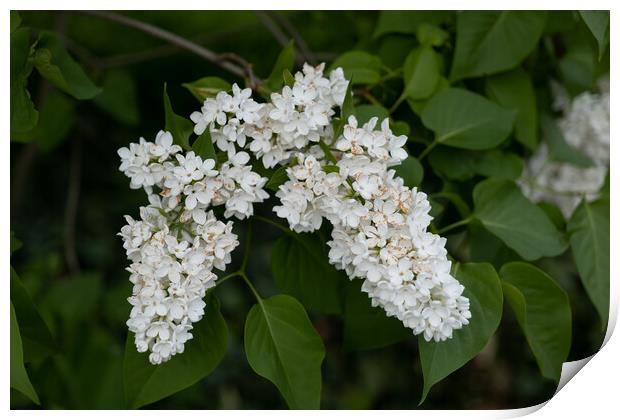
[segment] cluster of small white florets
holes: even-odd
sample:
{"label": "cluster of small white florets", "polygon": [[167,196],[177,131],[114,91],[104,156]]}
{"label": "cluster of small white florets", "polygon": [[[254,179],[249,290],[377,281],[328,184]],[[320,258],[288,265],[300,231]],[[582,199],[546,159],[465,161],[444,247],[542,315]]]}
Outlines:
{"label": "cluster of small white florets", "polygon": [[218,167],[213,159],[203,160],[192,152],[183,154],[169,133],[160,132],[153,144],[144,140],[119,150],[122,162],[120,168],[131,180],[131,188],[145,188],[151,205],[140,209],[141,220],[136,221],[129,217],[121,232],[131,265],[128,269],[135,287],[130,302],[133,306],[128,324],[140,352],[150,351],[150,362],[158,364],[183,351],[184,343],[191,338],[192,324],[204,315],[204,295],[217,279],[212,268],[224,269],[238,241],[232,230],[232,222],[224,223],[215,218],[210,206],[225,205],[224,217],[246,218],[253,214],[253,203],[262,201],[268,196],[262,188],[268,180],[251,171],[247,152],[237,152],[235,147],[248,148],[268,168],[287,163],[289,179],[277,192],[282,204],[273,208],[277,215],[287,219],[291,228],[298,232],[317,230],[325,217],[333,224],[332,240],[328,242],[330,262],[351,276],[364,279],[363,289],[370,296],[373,305],[382,307],[388,315],[397,317],[416,334],[423,334],[427,340],[441,341],[451,337],[453,331],[467,324],[470,317],[469,300],[462,295],[463,286],[451,276],[444,239],[428,231],[430,206],[425,193],[406,187],[391,167],[400,164],[407,156],[404,146],[407,137],[392,134],[387,119],[376,129],[377,117],[359,128],[355,118],[351,116],[338,139],[334,139],[333,118],[336,107],[342,106],[348,84],[341,69],[332,70],[328,78],[323,76],[324,64],[314,67],[306,65],[295,76],[294,84],[272,94],[270,103],[257,103],[251,97],[251,90],[233,85],[232,94],[221,92],[205,101],[201,110],[191,115],[195,133],[201,134],[208,129],[217,148],[227,153],[229,159]]}
{"label": "cluster of small white florets", "polygon": [[598,81],[599,93],[585,92],[577,96],[571,101],[567,92],[559,84],[552,84],[555,98],[554,107],[563,114],[557,123],[568,145],[590,158],[594,164],[589,167],[580,167],[569,163],[553,161],[550,159],[548,146],[543,143],[528,161],[519,182],[526,196],[536,202],[545,201],[557,204],[565,216],[569,218],[583,197],[590,201],[596,199],[608,173],[610,157],[610,121],[609,78]]}
{"label": "cluster of small white florets", "polygon": [[383,308],[387,315],[396,317],[416,334],[423,334],[426,340],[442,341],[452,337],[452,331],[467,325],[471,316],[468,299],[462,295],[464,288],[450,273],[451,262],[447,258],[444,239],[427,230],[431,220],[429,203],[424,192],[406,187],[391,167],[400,164],[408,155],[403,148],[407,136],[395,136],[389,128],[387,118],[381,125],[380,130],[376,130],[377,117],[359,128],[355,117],[350,117],[340,137],[334,141],[323,138],[326,146],[332,148],[329,158],[320,152],[313,154],[297,153],[296,164],[286,170],[290,179],[276,192],[282,204],[273,208],[278,216],[287,219],[291,229],[298,232],[313,231],[319,228],[324,217],[333,224],[332,240],[328,242],[330,262],[340,269],[344,269],[350,278],[364,278],[362,289],[370,296],[373,305]]}
{"label": "cluster of small white florets", "polygon": [[213,159],[203,159],[192,152],[184,154],[179,146],[174,144],[171,133],[160,131],[154,143],[142,139],[118,150],[121,161],[120,170],[131,179],[130,188],[145,188],[150,205],[140,208],[140,220],[126,216],[127,224],[120,231],[129,261],[130,280],[134,285],[132,296],[128,300],[133,305],[127,325],[134,334],[138,352],[150,351],[149,359],[152,364],[159,364],[184,351],[184,345],[191,337],[192,324],[200,320],[204,313],[206,291],[215,285],[216,276],[212,269],[224,270],[231,259],[230,254],[238,244],[237,237],[232,231],[232,222],[225,223],[217,219],[208,207],[225,205],[225,217],[233,216],[242,219],[253,215],[253,203],[262,201],[269,196],[262,188],[267,180],[254,173],[248,165],[249,155],[245,152],[236,152],[232,143],[227,149],[229,159],[218,167]]}
{"label": "cluster of small white florets", "polygon": [[190,117],[195,124],[194,131],[199,135],[209,128],[213,140],[219,149],[227,150],[229,144],[234,143],[241,147],[248,146],[249,150],[262,160],[264,167],[270,168],[290,158],[291,154],[298,150],[303,149],[310,143],[317,143],[331,128],[330,123],[336,106],[342,103],[348,83],[341,68],[333,70],[328,78],[323,76],[324,64],[315,67],[305,64],[302,72],[296,72],[294,86],[284,86],[281,92],[272,93],[270,103],[257,103],[251,97],[251,89],[242,90],[235,84],[232,88],[232,95],[226,92],[220,92],[213,98],[206,98],[200,112],[193,112]]}
{"label": "cluster of small white florets", "polygon": [[[407,188],[390,167],[398,164],[408,156],[403,147],[407,137],[392,135],[386,119],[376,131],[377,117],[360,128],[352,116],[336,142],[332,125],[335,108],[342,105],[349,84],[340,68],[333,70],[327,78],[323,76],[324,64],[314,67],[306,64],[295,76],[294,83],[271,95],[271,102],[260,104],[251,99],[251,91],[233,86],[232,95],[222,91],[214,98],[206,99],[201,110],[191,115],[196,135],[208,129],[217,147],[223,150],[233,144],[247,148],[259,158],[267,168],[280,164],[288,165],[289,181],[282,185],[277,194],[282,203],[274,209],[278,216],[287,219],[291,228],[298,232],[313,231],[319,228],[324,217],[334,225],[330,247],[330,262],[350,276],[364,278],[363,290],[371,297],[373,305],[382,307],[388,315],[397,317],[416,334],[423,334],[426,339],[440,341],[452,337],[452,331],[466,325],[470,316],[468,299],[462,295],[463,286],[450,275],[450,264],[445,248],[445,240],[427,231],[431,218],[428,213],[430,206],[424,193]],[[324,148],[334,148],[333,161],[328,161]]]}

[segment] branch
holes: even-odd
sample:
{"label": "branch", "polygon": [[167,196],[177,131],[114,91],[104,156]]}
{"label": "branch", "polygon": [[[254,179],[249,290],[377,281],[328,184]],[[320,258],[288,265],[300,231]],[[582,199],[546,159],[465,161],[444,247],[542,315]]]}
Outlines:
{"label": "branch", "polygon": [[243,78],[247,75],[250,80],[260,83],[259,79],[255,77],[251,71],[251,66],[243,68],[226,60],[230,58],[228,54],[219,54],[173,33],[153,25],[122,15],[105,11],[84,10],[80,11],[71,11],[77,13],[104,19],[129,27],[133,28],[153,36],[164,40],[181,48],[189,51],[213,63],[239,77]]}
{"label": "branch", "polygon": [[279,13],[275,12],[266,12],[270,15],[277,20],[280,25],[292,36],[299,48],[305,61],[309,62],[311,64],[315,64],[316,58],[299,32],[291,22],[283,15]]}
{"label": "branch", "polygon": [[254,13],[262,24],[267,28],[282,47],[285,47],[288,43],[288,38],[281,30],[278,26],[273,20],[266,12],[262,11],[254,11]]}

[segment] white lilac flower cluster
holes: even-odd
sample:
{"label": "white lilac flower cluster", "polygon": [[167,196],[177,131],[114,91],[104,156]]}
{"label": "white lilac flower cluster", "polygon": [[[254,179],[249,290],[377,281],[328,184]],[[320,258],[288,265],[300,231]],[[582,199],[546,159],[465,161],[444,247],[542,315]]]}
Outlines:
{"label": "white lilac flower cluster", "polygon": [[546,144],[542,144],[527,162],[522,176],[519,182],[525,195],[535,202],[544,201],[556,203],[568,219],[584,196],[588,201],[596,199],[608,173],[610,157],[610,115],[609,78],[598,81],[599,93],[584,92],[571,100],[567,92],[559,84],[552,84],[555,98],[554,107],[563,114],[557,123],[568,145],[590,158],[595,165],[588,167],[580,167],[569,163],[550,160],[549,150]]}
{"label": "white lilac flower cluster", "polygon": [[236,147],[247,148],[269,168],[281,164],[287,164],[289,179],[277,192],[282,204],[273,209],[279,216],[287,219],[292,229],[299,232],[317,230],[325,217],[334,225],[329,256],[331,262],[350,276],[364,278],[363,289],[370,296],[373,305],[382,307],[388,315],[397,317],[416,334],[438,341],[450,338],[453,331],[467,324],[471,316],[468,299],[462,295],[463,286],[451,276],[444,239],[428,231],[430,206],[425,193],[406,187],[391,167],[408,157],[403,147],[407,137],[392,135],[386,119],[377,130],[375,117],[361,128],[352,116],[338,137],[334,139],[333,118],[336,107],[342,106],[348,84],[340,68],[323,77],[324,64],[315,67],[306,65],[296,74],[294,83],[271,95],[271,103],[258,103],[251,98],[251,91],[233,84],[232,93],[223,92],[205,100],[201,111],[191,114],[195,133],[201,134],[208,129],[217,148],[227,153],[228,160],[220,165],[211,159],[203,160],[192,152],[184,154],[179,146],[174,145],[170,133],[160,132],[154,143],[143,140],[119,151],[122,172],[130,178],[132,188],[144,188],[151,204],[140,209],[140,221],[129,217],[120,234],[131,263],[128,269],[135,290],[129,300],[133,307],[127,325],[135,335],[136,348],[141,352],[150,351],[149,360],[156,365],[183,351],[185,342],[192,338],[192,324],[203,316],[205,292],[215,285],[214,267],[223,271],[239,241],[232,231],[232,223],[217,220],[210,206],[225,205],[224,217],[243,218],[253,215],[253,203],[262,201],[269,195],[262,189],[267,180],[250,170],[248,153],[236,151]]}
{"label": "white lilac flower cluster", "polygon": [[233,144],[227,148],[228,160],[218,166],[213,159],[203,159],[191,152],[184,154],[179,146],[173,144],[172,134],[160,130],[154,143],[142,139],[118,150],[121,161],[120,170],[131,180],[130,185],[133,189],[143,188],[148,195],[149,205],[140,209],[140,220],[126,216],[127,224],[120,231],[130,264],[130,281],[134,284],[132,296],[128,300],[133,307],[127,325],[134,334],[136,347],[139,352],[150,351],[149,359],[152,364],[159,364],[184,351],[184,345],[192,336],[192,324],[200,320],[204,314],[206,291],[215,285],[216,276],[212,269],[224,270],[231,259],[230,254],[238,244],[237,237],[232,231],[233,223],[217,220],[210,206],[225,205],[225,217],[233,216],[242,219],[253,215],[253,203],[262,201],[269,196],[262,188],[267,180],[254,173],[248,165],[249,155],[245,152],[236,152]]}
{"label": "white lilac flower cluster", "polygon": [[271,102],[260,104],[251,99],[249,89],[241,90],[235,85],[231,94],[224,92],[206,100],[201,110],[191,115],[195,133],[200,134],[208,129],[218,148],[224,150],[232,144],[247,148],[263,161],[265,168],[286,163],[289,180],[281,186],[276,195],[282,203],[274,209],[278,216],[287,219],[291,228],[298,232],[313,231],[319,228],[324,217],[334,226],[330,245],[329,261],[352,277],[364,278],[363,289],[370,296],[373,305],[382,307],[388,315],[397,317],[416,334],[423,334],[426,339],[440,341],[451,337],[453,331],[467,324],[470,317],[469,300],[462,295],[463,286],[450,275],[451,264],[447,257],[444,239],[427,231],[431,219],[429,215],[430,205],[424,193],[406,187],[391,167],[398,164],[408,156],[403,147],[407,137],[393,135],[389,128],[387,118],[376,131],[377,118],[373,119],[362,127],[358,127],[355,118],[350,118],[341,135],[334,141],[334,108],[342,106],[348,85],[341,68],[324,77],[324,64],[314,67],[306,64],[295,76],[294,83],[271,95]]}
{"label": "white lilac flower cluster", "polygon": [[333,224],[332,240],[328,242],[330,262],[340,269],[344,269],[350,278],[364,278],[362,288],[370,297],[373,305],[383,308],[388,316],[395,316],[416,334],[423,334],[426,340],[442,341],[452,337],[452,331],[467,325],[471,316],[468,299],[462,295],[464,288],[450,273],[451,262],[447,258],[444,239],[427,230],[431,220],[429,203],[425,193],[404,186],[402,178],[396,176],[392,166],[400,164],[408,155],[403,148],[407,137],[393,135],[385,118],[378,131],[376,117],[359,128],[355,117],[350,117],[342,135],[329,145],[334,148],[329,161],[322,153],[312,154],[297,153],[295,165],[287,169],[289,180],[281,186],[277,194],[282,204],[273,208],[278,216],[287,219],[292,230],[299,232],[318,230],[324,217]]}
{"label": "white lilac flower cluster", "polygon": [[260,158],[266,168],[271,168],[290,158],[294,152],[305,148],[310,144],[315,144],[331,130],[330,122],[334,112],[334,108],[342,103],[348,84],[341,68],[332,71],[328,78],[323,76],[324,64],[315,67],[305,64],[302,72],[296,72],[294,86],[284,86],[281,92],[271,94],[271,103],[257,103],[251,97],[251,89],[242,90],[235,84],[232,88],[232,95],[226,92],[219,92],[215,98],[207,98],[200,112],[193,112],[190,117],[195,124],[194,131],[199,135],[209,128],[213,140],[219,149],[226,150],[231,143],[243,147],[247,144],[250,151]]}

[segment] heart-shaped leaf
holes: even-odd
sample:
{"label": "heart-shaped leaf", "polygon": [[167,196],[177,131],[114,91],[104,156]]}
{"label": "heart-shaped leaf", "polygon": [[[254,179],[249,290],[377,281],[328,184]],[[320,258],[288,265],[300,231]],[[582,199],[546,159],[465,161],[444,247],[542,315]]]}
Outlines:
{"label": "heart-shaped leaf", "polygon": [[536,46],[545,26],[547,12],[543,11],[463,11],[458,13],[456,32],[456,45],[450,78],[454,81],[464,78],[492,74],[510,69],[518,65]]}
{"label": "heart-shaped leaf", "polygon": [[515,113],[497,105],[482,96],[460,88],[449,88],[440,92],[431,98],[423,109],[421,117],[424,125],[435,132],[435,142],[456,147],[476,150],[493,148],[505,140],[512,130]]}
{"label": "heart-shaped leaf", "polygon": [[520,262],[512,262],[503,266],[500,271],[504,294],[515,314],[518,322],[537,361],[543,376],[559,381],[563,363],[567,359],[571,343],[571,311],[567,294],[544,272],[531,264]]}
{"label": "heart-shaped leaf", "polygon": [[499,74],[488,78],[486,82],[486,91],[488,96],[499,105],[517,112],[515,122],[515,138],[521,143],[531,150],[535,149],[538,143],[538,114],[535,93],[529,75],[521,69],[517,69],[512,71]]}
{"label": "heart-shaped leaf", "polygon": [[609,315],[610,286],[610,202],[608,197],[591,203],[584,200],[573,214],[568,224],[568,229],[573,257],[576,263],[580,278],[588,295],[594,304],[600,316],[603,329],[605,329]]}
{"label": "heart-shaped leaf", "polygon": [[292,233],[278,239],[273,248],[271,261],[273,278],[281,292],[295,297],[307,308],[328,314],[338,314],[342,313],[343,288],[346,284],[347,280],[345,273],[336,269],[330,264],[326,250],[325,245],[317,234],[304,233],[300,234]]}
{"label": "heart-shaped leaf", "polygon": [[58,88],[66,92],[79,100],[92,99],[101,92],[101,88],[94,85],[82,68],[69,54],[66,50],[61,39],[55,32],[44,31],[40,33],[36,51],[33,60],[35,66],[41,75]]}
{"label": "heart-shaped leaf", "polygon": [[191,121],[174,113],[167,91],[167,87],[164,83],[163,97],[164,101],[165,123],[165,130],[172,134],[174,143],[179,145],[186,150],[191,150],[189,139],[193,131],[193,125]]}
{"label": "heart-shaped leaf", "polygon": [[502,316],[503,302],[502,287],[498,276],[493,266],[487,263],[470,263],[459,265],[455,271],[455,276],[465,288],[463,295],[469,298],[471,316],[469,325],[454,331],[452,338],[438,343],[433,341],[427,342],[421,335],[418,341],[419,345],[420,357],[424,378],[424,388],[420,403],[424,401],[432,386],[462,366],[477,355],[481,351],[498,328]]}
{"label": "heart-shaped leaf", "polygon": [[246,356],[250,365],[255,372],[273,382],[279,390],[291,409],[316,409],[320,408],[321,382],[321,365],[325,355],[325,350],[321,339],[313,327],[302,305],[292,297],[285,295],[277,295],[267,299],[261,300],[250,309],[246,320],[244,336]]}
{"label": "heart-shaped leaf", "polygon": [[227,349],[228,335],[227,327],[219,309],[219,303],[213,294],[209,294],[206,303],[204,318],[195,325],[192,331],[193,338],[185,344],[185,351],[172,357],[171,360],[160,365],[153,365],[149,362],[147,353],[138,353],[135,347],[133,335],[129,334],[126,344],[123,371],[126,400],[129,408],[137,408],[152,403],[182,390],[194,384],[212,372],[222,359]]}
{"label": "heart-shaped leaf", "polygon": [[344,346],[346,350],[364,350],[384,347],[404,340],[413,336],[412,330],[405,327],[401,321],[396,318],[387,316],[382,308],[372,306],[370,296],[361,290],[362,281],[358,279],[352,279],[347,286],[344,313]]}
{"label": "heart-shaped leaf", "polygon": [[10,327],[10,384],[11,388],[16,389],[38,405],[40,404],[38,396],[34,388],[31,383],[24,365],[22,343],[20,332],[13,305],[11,302]]}
{"label": "heart-shaped leaf", "polygon": [[[192,95],[202,103],[208,98],[214,97],[221,91],[231,91],[231,84],[225,80],[218,77],[204,77],[202,78],[190,83],[183,83],[182,86],[189,90]],[[281,79],[281,73],[277,76]]]}
{"label": "heart-shaped leaf", "polygon": [[474,214],[482,223],[485,228],[499,238],[522,257],[527,260],[535,260],[545,256],[555,256],[561,254],[566,248],[567,244],[563,234],[559,232],[555,226],[549,219],[543,210],[525,198],[514,182],[507,180],[489,179],[480,183],[474,188],[473,196],[475,209]]}

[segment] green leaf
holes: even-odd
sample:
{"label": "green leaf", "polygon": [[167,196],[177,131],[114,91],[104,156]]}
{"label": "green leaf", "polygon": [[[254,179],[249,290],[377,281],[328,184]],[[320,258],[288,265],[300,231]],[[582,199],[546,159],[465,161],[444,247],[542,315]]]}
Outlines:
{"label": "green leaf", "polygon": [[385,10],[380,12],[378,22],[373,37],[378,38],[389,33],[415,34],[421,24],[426,24],[437,25],[449,21],[455,12],[447,11],[427,11],[405,10]]}
{"label": "green leaf", "polygon": [[337,139],[342,133],[350,115],[353,115],[355,111],[352,98],[352,88],[353,82],[350,78],[347,88],[343,102],[342,106],[340,108],[340,113],[338,121],[335,124],[334,139]]}
{"label": "green leaf", "polygon": [[27,132],[35,127],[38,121],[38,113],[27,89],[27,79],[31,71],[32,67],[28,62],[30,51],[30,32],[28,28],[19,28],[12,32],[10,36],[10,122],[11,136],[13,139],[15,133]]}
{"label": "green leaf", "polygon": [[19,325],[22,344],[23,346],[23,358],[25,362],[37,361],[42,359],[57,352],[58,348],[47,326],[22,283],[14,269],[11,266],[10,277],[10,298],[15,310],[16,318]]}
{"label": "green leaf", "polygon": [[67,279],[57,283],[46,296],[42,306],[58,315],[67,324],[76,324],[82,322],[90,316],[94,314],[97,309],[103,286],[100,273],[94,272],[82,272],[81,274]]}
{"label": "green leaf", "polygon": [[549,149],[549,159],[556,161],[569,163],[581,167],[590,167],[594,165],[594,162],[587,156],[567,143],[562,132],[557,125],[554,119],[550,116],[544,113],[541,116],[541,125],[544,139]]}
{"label": "green leaf", "polygon": [[440,76],[439,80],[434,90],[429,98],[421,99],[418,100],[410,98],[407,98],[407,102],[413,112],[417,115],[421,115],[425,107],[428,103],[431,98],[441,92],[449,88],[450,88],[450,82],[444,76]]}
{"label": "green leaf", "polygon": [[62,143],[67,137],[72,129],[75,118],[75,101],[60,91],[54,90],[45,96],[45,101],[42,105],[39,114],[39,120],[37,126],[30,131],[13,135],[13,140],[20,141],[36,141],[42,151],[48,152],[54,149]]}
{"label": "green leaf", "polygon": [[[192,95],[202,103],[208,98],[215,97],[221,90],[226,92],[231,90],[231,84],[225,80],[218,77],[204,77],[202,78],[190,83],[183,83],[182,86],[189,90]],[[281,72],[278,76],[281,80]]]}
{"label": "green leaf", "polygon": [[446,205],[439,201],[432,199],[434,198],[429,198],[429,202],[431,206],[431,208],[429,212],[429,215],[434,219],[438,219],[441,214],[445,211]]}
{"label": "green leaf", "polygon": [[292,87],[294,84],[295,83],[295,79],[290,70],[286,69],[282,72],[282,77],[286,86]]}
{"label": "green leaf", "polygon": [[579,11],[579,13],[584,22],[587,26],[596,40],[599,48],[598,57],[600,61],[609,43],[609,36],[610,38],[609,27],[610,20],[609,11],[603,10],[593,10],[591,11]]}
{"label": "green leaf", "polygon": [[515,122],[515,136],[518,141],[533,151],[536,147],[538,142],[538,115],[535,95],[530,76],[520,68],[515,70],[490,77],[486,81],[486,93],[493,101],[506,108],[511,109],[517,112]]}
{"label": "green leaf", "polygon": [[470,311],[472,315],[469,324],[460,329],[453,331],[453,337],[443,342],[426,341],[422,335],[418,339],[420,356],[424,380],[424,386],[420,404],[424,401],[432,386],[473,359],[485,346],[497,329],[502,318],[503,302],[502,287],[498,276],[494,268],[489,263],[469,263],[456,266],[455,276],[465,288],[463,293],[470,301]]}
{"label": "green leaf", "polygon": [[449,88],[439,93],[431,98],[424,109],[421,117],[424,125],[435,132],[436,142],[465,149],[487,149],[495,147],[506,139],[511,132],[514,119],[514,112],[507,110],[476,94],[460,88]]}
{"label": "green leaf", "polygon": [[[379,43],[377,54],[384,65],[391,69],[401,69],[406,57],[411,50],[419,45],[419,44],[415,38],[407,35],[392,34],[382,38],[378,43]],[[381,83],[381,86],[385,86],[388,83]],[[388,82],[387,78],[384,82]]]}
{"label": "green leaf", "polygon": [[176,393],[194,384],[212,372],[224,357],[228,344],[228,330],[225,321],[220,312],[220,305],[214,295],[209,294],[206,300],[205,314],[202,320],[195,324],[192,332],[193,338],[185,344],[185,351],[172,357],[169,361],[159,365],[151,365],[146,354],[137,352],[135,347],[133,334],[129,334],[127,338],[123,371],[126,400],[129,408],[136,408],[149,404]]}
{"label": "green leaf", "polygon": [[394,135],[398,136],[402,135],[409,136],[411,130],[410,127],[408,123],[404,121],[393,121],[390,127]]}
{"label": "green leaf", "polygon": [[212,141],[211,134],[209,129],[205,129],[205,131],[196,139],[192,145],[192,149],[198,157],[199,155],[203,160],[208,159],[214,159],[217,163],[217,155]]}
{"label": "green leaf", "polygon": [[536,205],[542,209],[558,230],[563,231],[566,226],[566,221],[562,212],[558,205],[554,203],[544,202],[540,202]]}
{"label": "green leaf", "polygon": [[66,92],[79,100],[92,99],[101,92],[101,88],[95,86],[85,73],[81,66],[72,58],[66,50],[59,36],[52,32],[44,31],[40,33],[34,58],[34,64],[41,75],[58,88]]}
{"label": "green leaf", "polygon": [[278,191],[279,187],[283,184],[289,179],[287,171],[286,172],[287,167],[282,166],[277,169],[269,179],[265,187],[266,188],[272,191]]}
{"label": "green leaf", "polygon": [[138,124],[139,120],[139,114],[137,90],[135,81],[131,74],[125,70],[117,69],[107,73],[103,81],[103,92],[94,99],[94,102],[98,107],[123,124],[134,126]]}
{"label": "green leaf", "polygon": [[186,150],[191,150],[189,139],[193,131],[193,125],[191,121],[174,113],[167,91],[167,87],[165,83],[163,93],[165,117],[165,130],[170,132],[172,134],[174,143],[179,145]]}
{"label": "green leaf", "polygon": [[545,256],[549,257],[561,254],[566,248],[566,240],[549,219],[545,212],[525,198],[514,182],[507,180],[489,179],[478,184],[474,189],[473,195],[475,210],[475,216],[481,221],[485,228],[503,241],[506,245],[514,250],[525,260],[536,260]]}
{"label": "green leaf", "polygon": [[505,263],[521,259],[515,251],[508,247],[497,237],[484,228],[480,222],[476,220],[468,225],[468,237],[470,242],[469,251],[469,259],[473,262],[486,262],[492,264],[498,271]]}
{"label": "green leaf", "polygon": [[10,10],[10,33],[12,34],[21,24],[22,20],[18,12],[14,10]]}
{"label": "green leaf", "polygon": [[600,316],[603,329],[605,329],[609,315],[610,287],[610,205],[609,196],[591,203],[584,200],[574,212],[568,224],[568,229],[573,256],[583,285],[591,300],[594,304]]}
{"label": "green leaf", "polygon": [[521,262],[512,262],[503,266],[500,272],[504,294],[514,312],[518,322],[535,357],[543,376],[558,381],[561,373],[562,363],[566,361],[569,353],[571,342],[571,311],[567,295],[564,290],[557,285],[554,280],[541,270],[530,264]]}
{"label": "green leaf", "polygon": [[318,235],[306,233],[298,234],[293,233],[279,238],[273,247],[271,259],[272,273],[275,281],[280,291],[296,298],[307,308],[328,314],[338,314],[342,313],[343,288],[346,284],[347,278],[344,272],[336,270],[330,263],[324,244]]}
{"label": "green leaf", "polygon": [[420,185],[423,179],[424,173],[424,169],[420,162],[413,156],[409,156],[399,165],[394,167],[397,176],[403,178],[404,184],[408,187],[412,188]]}
{"label": "green leaf", "polygon": [[285,295],[277,295],[267,299],[261,300],[250,309],[246,320],[244,334],[245,350],[248,361],[254,371],[274,383],[286,401],[291,409],[320,409],[321,383],[321,365],[325,355],[325,349],[320,337],[313,327],[302,305],[292,297]]}
{"label": "green leaf", "polygon": [[382,308],[372,306],[370,296],[361,290],[363,281],[354,278],[349,283],[346,289],[346,293],[344,309],[344,347],[346,351],[359,350],[365,350],[385,347],[404,340],[413,336],[412,330],[405,327],[401,321],[394,317],[389,317]]}
{"label": "green leaf", "polygon": [[336,59],[328,69],[332,70],[338,67],[342,67],[346,78],[349,80],[355,79],[355,84],[374,84],[379,82],[382,65],[381,60],[376,56],[363,51],[350,51],[336,58]]}
{"label": "green leaf", "polygon": [[365,123],[369,121],[373,117],[378,117],[378,124],[381,124],[384,119],[389,117],[389,111],[385,108],[381,106],[364,104],[359,106],[355,107],[354,114],[360,126]]}
{"label": "green leaf", "polygon": [[276,91],[281,89],[284,82],[283,73],[285,70],[292,71],[295,63],[295,53],[294,42],[292,39],[280,53],[277,58],[270,75],[265,82],[272,91]]}
{"label": "green leaf", "polygon": [[327,164],[322,167],[323,171],[329,174],[330,173],[337,173],[340,171],[340,167],[337,165],[331,165]]}
{"label": "green leaf", "polygon": [[558,70],[563,83],[571,95],[576,95],[584,91],[591,90],[594,86],[596,75],[596,56],[597,54],[595,46],[584,34],[588,36],[586,27],[581,32],[579,27],[568,33],[563,35],[563,43],[566,50],[562,57],[558,60]]}
{"label": "green leaf", "polygon": [[10,255],[12,256],[13,253],[18,250],[22,247],[22,242],[17,238],[12,230],[10,232]]}
{"label": "green leaf", "polygon": [[17,321],[13,304],[11,302],[10,329],[10,384],[11,388],[16,389],[38,405],[41,405],[37,394],[31,383],[24,365],[22,346],[22,339],[21,341],[19,326]]}
{"label": "green leaf", "polygon": [[455,52],[450,77],[452,81],[470,77],[474,77],[496,73],[511,69],[519,64],[536,46],[545,26],[547,12],[543,11],[462,11],[457,14],[456,43]]}
{"label": "green leaf", "polygon": [[416,31],[416,36],[418,40],[421,45],[430,46],[434,46],[438,47],[444,45],[449,39],[449,34],[438,26],[426,23],[421,23],[418,27]]}
{"label": "green leaf", "polygon": [[523,168],[523,161],[517,154],[496,150],[484,151],[480,152],[474,151],[458,150],[446,147],[436,147],[429,155],[429,163],[439,176],[446,179],[462,181],[470,179],[476,174],[488,177],[504,178],[516,180],[521,175]]}
{"label": "green leaf", "polygon": [[16,136],[12,133],[26,132],[36,127],[38,120],[38,112],[35,108],[26,85],[26,79],[21,79],[11,84],[10,91],[10,113],[11,121],[10,123],[12,138]]}
{"label": "green leaf", "polygon": [[422,46],[413,50],[406,58],[403,68],[403,73],[404,89],[403,96],[416,100],[428,98],[435,90],[440,79],[440,56],[429,46]]}
{"label": "green leaf", "polygon": [[577,22],[577,19],[575,15],[574,11],[568,10],[555,10],[548,14],[547,20],[545,26],[544,34],[557,34],[561,33],[563,34],[572,30],[573,30]]}
{"label": "green leaf", "polygon": [[444,189],[437,193],[432,193],[430,197],[437,199],[446,199],[453,204],[460,216],[464,219],[470,217],[471,211],[467,203],[463,199],[460,194],[451,191],[446,187],[450,184],[444,183]]}

